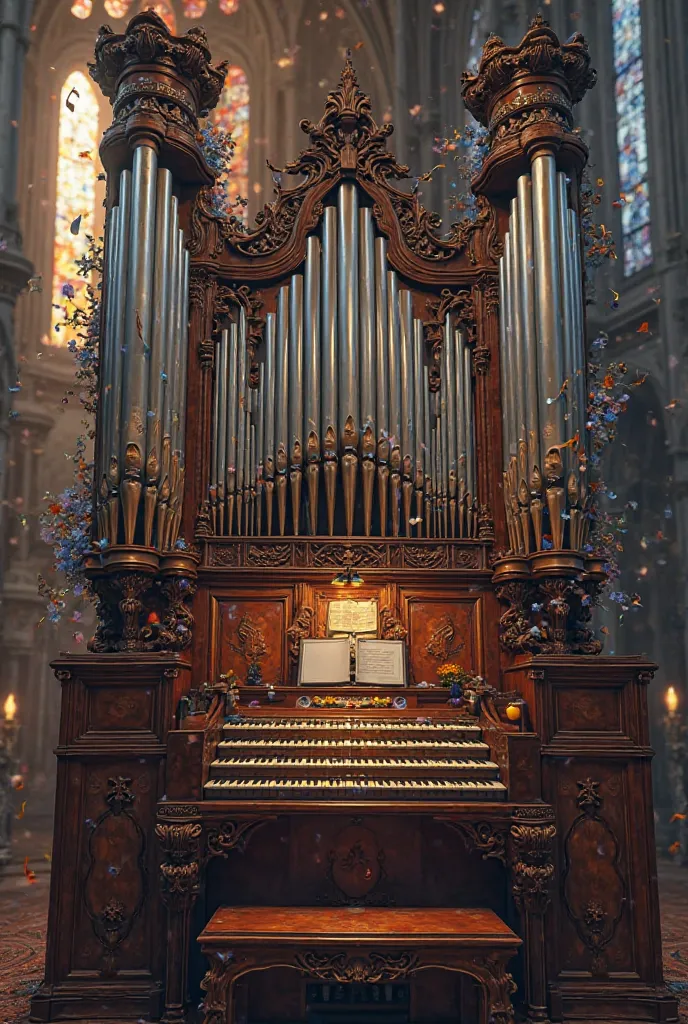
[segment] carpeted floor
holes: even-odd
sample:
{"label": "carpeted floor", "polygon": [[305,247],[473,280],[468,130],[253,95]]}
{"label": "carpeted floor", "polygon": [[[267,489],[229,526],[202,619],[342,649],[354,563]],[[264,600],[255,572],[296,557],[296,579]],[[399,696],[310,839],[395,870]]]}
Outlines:
{"label": "carpeted floor", "polygon": [[[26,1024],[29,999],[40,983],[43,973],[49,879],[50,836],[39,828],[32,831],[26,830],[16,838],[14,863],[0,878],[0,1024]],[[679,1019],[682,1024],[688,1024],[688,869],[662,861],[659,869],[665,980],[680,1001],[681,1011]],[[29,856],[29,869],[35,872],[36,880],[31,884],[24,874],[24,859]]]}

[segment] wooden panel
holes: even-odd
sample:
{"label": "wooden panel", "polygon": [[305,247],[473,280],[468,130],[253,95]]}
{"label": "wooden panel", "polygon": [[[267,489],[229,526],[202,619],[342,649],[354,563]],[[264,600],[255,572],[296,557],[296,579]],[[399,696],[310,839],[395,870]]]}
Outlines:
{"label": "wooden panel", "polygon": [[153,731],[154,693],[153,688],[142,689],[139,683],[138,687],[119,688],[115,690],[109,687],[89,687],[88,731],[117,730],[146,730]]}
{"label": "wooden panel", "polygon": [[560,731],[622,733],[621,717],[621,693],[620,689],[584,688],[569,688],[565,689],[556,687],[554,691],[556,705],[555,710],[556,719],[555,734]]}
{"label": "wooden panel", "polygon": [[260,667],[263,683],[288,682],[287,643],[286,631],[291,621],[293,602],[293,590],[284,588],[272,590],[266,588],[260,592],[233,590],[232,595],[217,594],[212,597],[212,633],[215,656],[213,673],[216,679],[220,673],[233,669],[241,681],[245,682],[252,659],[256,659]]}
{"label": "wooden panel", "polygon": [[481,607],[480,598],[471,597],[459,598],[419,591],[411,591],[401,587],[400,592],[405,621],[409,630],[411,681],[417,684],[424,681],[437,683],[437,667],[445,661],[456,661],[467,669],[482,673],[483,667],[481,632]]}

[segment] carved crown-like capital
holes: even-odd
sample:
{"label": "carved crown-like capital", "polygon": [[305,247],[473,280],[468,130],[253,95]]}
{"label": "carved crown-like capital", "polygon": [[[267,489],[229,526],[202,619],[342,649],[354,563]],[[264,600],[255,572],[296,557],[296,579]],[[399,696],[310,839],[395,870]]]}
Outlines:
{"label": "carved crown-like capital", "polygon": [[124,74],[144,65],[165,68],[176,77],[184,79],[194,94],[196,115],[215,107],[225,81],[226,62],[215,68],[210,63],[211,56],[205,31],[199,27],[192,28],[182,37],[172,36],[162,18],[151,9],[132,18],[123,34],[117,34],[108,26],[101,26],[95,48],[95,62],[89,65],[89,72],[106,96],[115,103],[119,101]]}
{"label": "carved crown-like capital", "polygon": [[508,48],[499,36],[493,35],[485,43],[479,68],[476,74],[465,72],[462,77],[462,94],[467,108],[480,123],[494,132],[500,121],[529,106],[551,107],[557,110],[570,125],[572,108],[596,82],[596,71],[590,67],[590,55],[583,34],[575,33],[567,42],[561,43],[556,34],[538,14],[518,46]]}

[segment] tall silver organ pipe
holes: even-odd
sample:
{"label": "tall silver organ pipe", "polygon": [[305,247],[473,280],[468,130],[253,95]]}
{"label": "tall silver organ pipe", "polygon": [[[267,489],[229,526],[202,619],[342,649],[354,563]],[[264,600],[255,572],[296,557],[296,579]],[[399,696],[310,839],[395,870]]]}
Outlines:
{"label": "tall silver organ pipe", "polygon": [[[344,184],[324,211],[320,233],[307,236],[303,263],[277,291],[274,310],[266,313],[262,344],[257,346],[258,382],[251,388],[245,312],[233,313],[227,343],[219,342],[214,396],[211,501],[217,502],[225,450],[226,513],[214,516],[215,529],[228,535],[270,536],[300,533],[397,536],[476,537],[472,388],[469,349],[450,314],[443,326],[446,335],[440,370],[440,396],[431,391],[424,322],[413,315],[413,296],[388,264],[386,239],[377,236],[371,208],[359,207],[354,185]],[[299,516],[305,485],[307,516]],[[321,466],[324,495],[319,492]]]}
{"label": "tall silver organ pipe", "polygon": [[329,205],[324,211],[322,230],[322,293],[322,388],[321,392],[322,416],[323,469],[327,511],[327,533],[331,536],[334,532],[335,495],[337,477],[338,443],[338,397],[337,384],[338,362],[337,326],[337,209]]}
{"label": "tall silver organ pipe", "polygon": [[265,486],[264,487],[266,512],[266,532],[268,536],[272,534],[274,486],[275,468],[275,411],[276,389],[276,355],[275,351],[276,333],[276,319],[274,313],[268,313],[266,317],[265,334],[265,357],[264,361],[265,399],[264,405],[265,413],[264,447],[263,458]]}
{"label": "tall silver organ pipe", "polygon": [[279,290],[277,316],[276,341],[276,434],[275,443],[276,485],[279,531],[280,535],[284,535],[286,523],[286,503],[288,451],[288,317],[289,291],[288,286],[284,286]]}
{"label": "tall silver organ pipe", "polygon": [[317,523],[319,499],[319,479],[321,455],[321,409],[320,392],[321,370],[320,345],[320,278],[321,246],[317,236],[310,236],[307,240],[306,262],[304,284],[304,385],[305,405],[303,434],[306,481],[308,497],[308,518],[309,532],[313,535],[317,533]]}
{"label": "tall silver organ pipe", "polygon": [[[514,299],[511,304],[512,328],[511,336],[513,349],[512,375],[514,390],[516,440],[518,445],[524,438],[526,432],[525,425],[525,391],[524,312],[520,299],[523,277],[526,272],[521,246],[521,232],[515,229],[510,239],[511,277]],[[517,199],[512,199],[510,206],[511,212],[510,223],[518,224]]]}
{"label": "tall silver organ pipe", "polygon": [[537,154],[532,163],[532,182],[534,258],[539,389],[539,413],[543,454],[553,446],[561,445],[565,441],[564,422],[564,403],[559,396],[563,383],[563,347],[562,314],[560,298],[560,265],[558,239],[556,172],[555,156],[548,154]]}
{"label": "tall silver organ pipe", "polygon": [[303,454],[303,446],[302,437],[304,424],[303,407],[303,275],[295,274],[291,279],[289,290],[289,361],[288,368],[289,390],[289,455],[293,535],[299,535],[299,530]]}
{"label": "tall silver organ pipe", "polygon": [[[106,536],[106,527],[107,519],[104,508],[108,501],[108,479],[110,474],[112,450],[112,383],[115,371],[115,353],[113,341],[115,319],[117,310],[116,291],[119,279],[117,269],[120,257],[121,208],[118,204],[110,210],[106,226],[106,256],[107,278],[105,298],[106,303],[104,333],[107,340],[103,354],[103,366],[101,372],[102,387],[99,400],[100,408],[101,428],[99,436],[99,450],[101,477],[98,481],[100,502],[99,513],[99,528],[101,536]],[[120,189],[120,204],[122,198]]]}
{"label": "tall silver organ pipe", "polygon": [[353,529],[358,460],[359,426],[359,404],[358,311],[359,297],[358,264],[358,194],[355,184],[342,184],[338,193],[338,320],[339,342],[339,424],[346,533],[351,536]]}
{"label": "tall silver organ pipe", "polygon": [[[217,524],[218,532],[223,533],[224,527],[227,468],[227,429],[218,421],[218,429],[216,433],[217,445],[217,455],[216,459],[217,467],[216,475],[217,487]],[[222,330],[217,350],[217,365],[219,384],[219,409],[227,410],[228,385],[228,369],[230,354],[229,330]]]}
{"label": "tall silver organ pipe", "polygon": [[[511,394],[509,375],[504,373],[501,384],[505,392],[504,443],[504,499],[511,550],[526,555],[546,547],[580,546],[584,533],[583,509],[586,489],[577,467],[585,442],[586,397],[584,328],[579,227],[575,212],[568,207],[568,183],[564,172],[557,172],[554,156],[539,153],[532,162],[531,173],[519,177],[516,199],[511,201],[508,240],[500,267],[501,306],[505,320],[500,335],[502,358],[510,366],[521,364],[526,426],[526,443],[521,443],[510,412]],[[508,335],[509,310],[518,308],[521,328],[515,340]],[[516,279],[510,274],[516,257]]]}

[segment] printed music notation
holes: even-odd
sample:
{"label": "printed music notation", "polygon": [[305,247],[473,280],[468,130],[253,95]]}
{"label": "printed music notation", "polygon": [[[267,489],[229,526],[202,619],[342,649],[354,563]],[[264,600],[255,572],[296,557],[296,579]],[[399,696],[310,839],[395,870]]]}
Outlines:
{"label": "printed music notation", "polygon": [[358,601],[347,599],[343,600],[331,601],[328,606],[327,623],[327,631],[329,635],[338,634],[352,635],[376,633],[378,626],[378,608],[376,600]]}
{"label": "printed music notation", "polygon": [[405,686],[405,641],[392,641],[369,639],[359,639],[356,646],[356,684]]}

